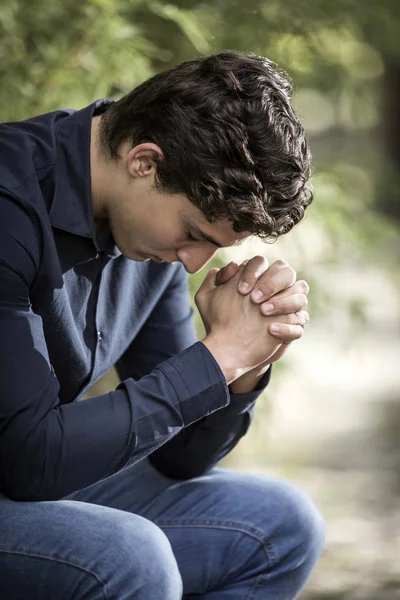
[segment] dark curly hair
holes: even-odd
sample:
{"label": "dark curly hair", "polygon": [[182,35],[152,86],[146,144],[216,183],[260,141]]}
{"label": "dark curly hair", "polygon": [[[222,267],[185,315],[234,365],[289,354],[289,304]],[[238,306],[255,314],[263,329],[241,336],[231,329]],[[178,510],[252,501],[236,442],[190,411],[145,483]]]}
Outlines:
{"label": "dark curly hair", "polygon": [[287,232],[303,218],[305,210],[312,200],[310,153],[303,129],[290,103],[292,88],[286,74],[282,72],[268,59],[248,53],[228,51],[180,64],[147,80],[107,109],[101,121],[100,133],[103,146],[110,157],[117,160],[120,144],[128,140],[133,146],[145,142],[152,142],[162,147],[164,159],[157,161],[157,186],[161,191],[184,194],[205,216],[209,222],[224,219],[231,220],[235,232],[248,232],[263,238],[272,239]]}

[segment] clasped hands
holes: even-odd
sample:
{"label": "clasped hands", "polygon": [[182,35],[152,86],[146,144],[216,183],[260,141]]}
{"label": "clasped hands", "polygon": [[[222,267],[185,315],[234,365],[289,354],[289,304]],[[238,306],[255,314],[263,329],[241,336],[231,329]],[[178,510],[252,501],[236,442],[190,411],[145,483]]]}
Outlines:
{"label": "clasped hands", "polygon": [[256,256],[240,265],[232,262],[222,269],[212,269],[207,275],[195,298],[207,333],[206,344],[212,352],[219,345],[223,347],[226,357],[223,363],[228,369],[236,364],[238,367],[231,378],[239,391],[248,391],[266,371],[269,365],[282,357],[291,342],[302,337],[304,327],[310,319],[307,310],[309,286],[304,280],[296,281],[296,273],[285,261],[277,260],[270,266],[263,256]]}

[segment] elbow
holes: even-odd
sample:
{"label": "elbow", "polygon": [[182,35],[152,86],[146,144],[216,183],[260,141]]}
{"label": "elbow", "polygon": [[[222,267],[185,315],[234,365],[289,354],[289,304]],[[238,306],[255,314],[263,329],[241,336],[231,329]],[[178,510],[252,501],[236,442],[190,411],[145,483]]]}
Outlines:
{"label": "elbow", "polygon": [[8,477],[6,482],[1,481],[1,492],[12,500],[23,502],[43,500],[39,492],[38,486],[22,477]]}
{"label": "elbow", "polygon": [[45,492],[46,487],[46,465],[48,462],[46,455],[41,447],[34,443],[35,440],[27,438],[20,446],[16,452],[12,454],[0,473],[0,491],[11,499],[17,501],[34,501],[47,500]]}
{"label": "elbow", "polygon": [[0,491],[11,499],[17,501],[37,501],[45,499],[41,493],[42,483],[40,469],[36,468],[35,461],[32,461],[32,456],[29,460],[24,460],[24,456],[19,452],[20,456],[18,461],[15,457],[6,471],[1,474],[0,481]]}

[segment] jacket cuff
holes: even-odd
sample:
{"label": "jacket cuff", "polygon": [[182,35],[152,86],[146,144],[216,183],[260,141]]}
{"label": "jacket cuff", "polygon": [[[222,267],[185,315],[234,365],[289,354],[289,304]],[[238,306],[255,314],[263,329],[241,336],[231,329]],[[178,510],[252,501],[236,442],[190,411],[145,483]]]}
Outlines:
{"label": "jacket cuff", "polygon": [[229,390],[224,376],[217,362],[203,343],[197,342],[182,352],[155,367],[162,371],[174,389],[181,404],[183,417],[186,426],[228,405],[230,401]]}
{"label": "jacket cuff", "polygon": [[264,392],[270,381],[272,368],[272,364],[267,371],[263,376],[253,391],[245,393],[235,394],[230,392],[230,407],[237,407],[236,414],[242,414],[248,411],[262,393]]}

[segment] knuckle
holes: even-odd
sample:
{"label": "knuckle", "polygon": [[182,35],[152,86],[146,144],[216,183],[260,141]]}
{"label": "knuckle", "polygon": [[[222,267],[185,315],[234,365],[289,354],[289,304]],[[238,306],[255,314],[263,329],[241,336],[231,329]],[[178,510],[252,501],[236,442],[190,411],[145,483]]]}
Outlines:
{"label": "knuckle", "polygon": [[308,300],[307,296],[303,294],[299,294],[299,304],[300,308],[306,308],[308,305]]}
{"label": "knuckle", "polygon": [[286,338],[291,340],[292,341],[301,338],[303,334],[303,329],[300,325],[296,324],[288,324],[287,329],[287,333]]}
{"label": "knuckle", "polygon": [[295,270],[290,266],[288,264],[287,269],[289,274],[292,280],[296,281],[297,274]]}
{"label": "knuckle", "polygon": [[303,328],[299,326],[300,327],[295,327],[294,330],[293,335],[294,339],[300,339],[303,335]]}
{"label": "knuckle", "polygon": [[309,320],[309,316],[307,312],[301,310],[297,312],[293,312],[285,315],[285,323],[289,326],[293,326],[297,327],[298,326],[303,327],[307,324]]}
{"label": "knuckle", "polygon": [[304,311],[298,311],[300,312],[296,313],[297,319],[297,325],[299,325],[302,327],[304,327],[307,323],[306,317]]}
{"label": "knuckle", "polygon": [[288,325],[297,325],[299,320],[295,313],[291,313],[287,315],[286,320],[286,321]]}
{"label": "knuckle", "polygon": [[268,268],[269,264],[266,258],[260,255],[256,255],[258,256],[254,257],[254,261],[253,265],[255,268],[255,275],[258,276],[262,275]]}
{"label": "knuckle", "polygon": [[260,255],[255,255],[255,256],[251,258],[251,259],[244,263],[241,264],[245,266],[248,265],[247,269],[251,268],[253,269],[258,267],[266,262],[267,262],[266,258]]}
{"label": "knuckle", "polygon": [[308,312],[307,311],[303,311],[303,316],[306,324],[310,321],[310,317]]}
{"label": "knuckle", "polygon": [[297,285],[298,289],[305,295],[307,295],[309,292],[309,288],[310,290],[308,283],[304,280],[299,280],[296,285]]}
{"label": "knuckle", "polygon": [[279,259],[275,261],[274,261],[273,265],[278,268],[282,268],[289,265],[288,264],[285,260]]}

